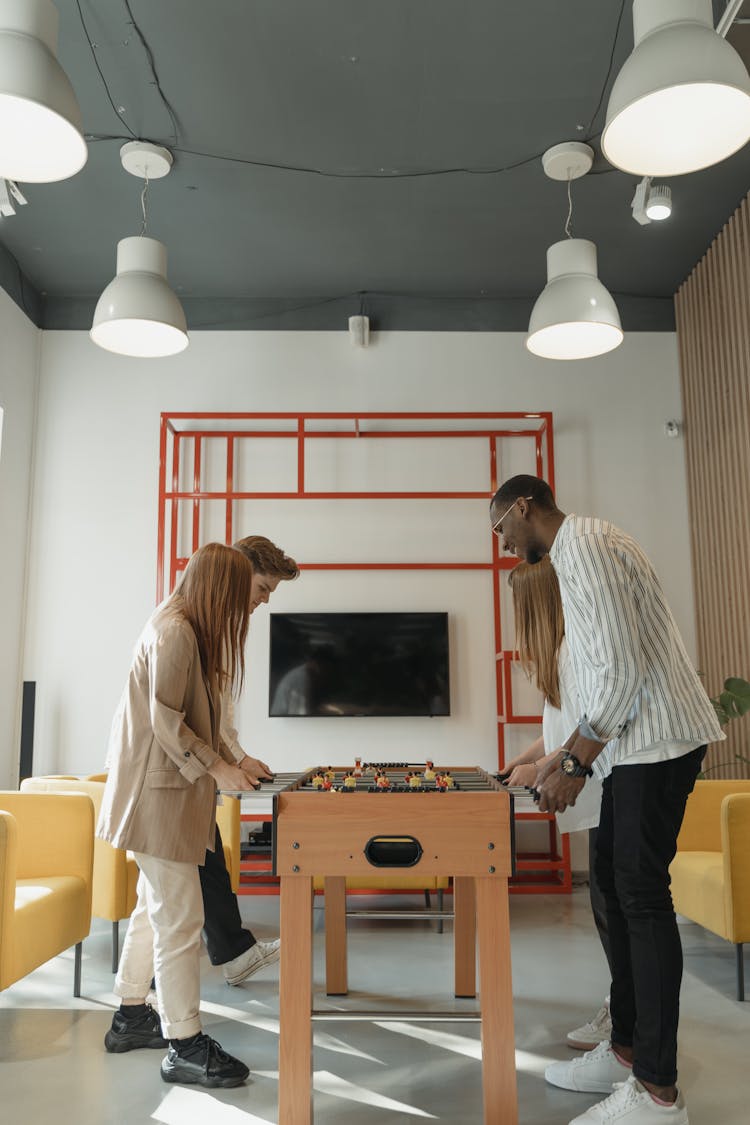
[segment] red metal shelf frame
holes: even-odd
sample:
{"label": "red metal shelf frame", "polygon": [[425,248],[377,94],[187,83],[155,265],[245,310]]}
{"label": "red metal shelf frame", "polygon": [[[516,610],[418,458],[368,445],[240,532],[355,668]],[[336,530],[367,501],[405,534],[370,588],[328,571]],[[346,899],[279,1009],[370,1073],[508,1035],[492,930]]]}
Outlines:
{"label": "red metal shelf frame", "polygon": [[[166,412],[161,414],[157,546],[157,602],[170,590],[189,559],[177,552],[180,505],[186,519],[189,512],[191,551],[201,546],[201,503],[208,501],[225,502],[225,541],[230,544],[235,537],[233,505],[238,500],[379,499],[462,500],[491,498],[498,486],[498,439],[516,439],[532,442],[536,475],[544,477],[554,489],[553,415],[549,412]],[[321,440],[484,439],[487,443],[487,488],[477,491],[308,491],[305,478],[307,442]],[[301,570],[490,570],[492,575],[496,678],[498,768],[505,763],[505,726],[538,723],[539,716],[516,715],[512,707],[511,666],[515,654],[505,647],[500,592],[501,576],[517,562],[500,554],[497,536],[491,535],[491,561],[439,562],[302,562]],[[294,490],[241,490],[235,487],[235,470],[238,442],[272,438],[296,442],[297,486]],[[558,853],[554,817],[538,813],[518,814],[517,819],[549,820],[550,844],[546,853],[520,855],[514,891],[569,893],[571,885],[569,840],[563,835]],[[226,443],[226,486],[219,491],[202,489],[203,453],[208,442]],[[180,473],[185,449],[192,451],[192,489],[180,488]],[[314,428],[328,422],[330,427]]]}

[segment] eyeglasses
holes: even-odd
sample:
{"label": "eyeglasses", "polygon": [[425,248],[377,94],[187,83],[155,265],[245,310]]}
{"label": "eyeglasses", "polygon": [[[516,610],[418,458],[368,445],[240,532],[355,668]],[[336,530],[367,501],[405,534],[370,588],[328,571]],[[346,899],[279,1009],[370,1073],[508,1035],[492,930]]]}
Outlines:
{"label": "eyeglasses", "polygon": [[491,532],[498,534],[502,534],[501,529],[498,533],[498,529],[503,521],[512,510],[521,498],[527,501],[532,501],[534,497],[528,496],[525,497],[518,497],[513,502],[495,523],[491,527]]}

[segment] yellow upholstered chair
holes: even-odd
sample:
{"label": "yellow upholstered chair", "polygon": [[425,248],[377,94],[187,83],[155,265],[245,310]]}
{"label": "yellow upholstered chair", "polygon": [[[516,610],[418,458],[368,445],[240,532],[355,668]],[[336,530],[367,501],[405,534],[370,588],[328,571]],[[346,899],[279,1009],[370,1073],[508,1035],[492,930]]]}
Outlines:
{"label": "yellow upholstered chair", "polygon": [[737,970],[737,998],[744,1001],[744,975],[743,944],[750,941],[750,780],[699,780],[687,803],[684,821],[678,840],[678,852],[670,868],[673,902],[677,912],[734,944],[736,948]]}
{"label": "yellow upholstered chair", "polygon": [[94,815],[91,800],[84,795],[0,791],[0,990],[5,989],[66,949],[75,946],[74,995],[80,997],[81,953],[83,939],[89,934],[92,910],[92,887]]}
{"label": "yellow upholstered chair", "polygon": [[[112,971],[116,973],[119,955],[119,921],[128,918],[134,909],[137,895],[138,868],[131,853],[113,847],[105,841],[94,839],[93,915],[112,922]],[[35,777],[26,779],[21,784],[21,792],[84,793],[90,797],[94,807],[94,827],[98,818],[104,789],[104,781],[90,778]],[[107,775],[94,775],[105,779]]]}
{"label": "yellow upholstered chair", "polygon": [[240,799],[221,795],[216,811],[217,822],[222,839],[225,861],[233,892],[237,895],[240,885],[241,839],[241,806]]}

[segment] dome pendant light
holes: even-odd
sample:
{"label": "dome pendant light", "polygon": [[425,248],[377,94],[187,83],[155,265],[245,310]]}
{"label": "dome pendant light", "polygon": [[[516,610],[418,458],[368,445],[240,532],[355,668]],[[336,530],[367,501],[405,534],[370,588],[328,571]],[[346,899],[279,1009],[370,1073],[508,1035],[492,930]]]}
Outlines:
{"label": "dome pendant light", "polygon": [[57,59],[58,13],[51,0],[0,0],[0,178],[29,183],[59,181],[73,176],[85,165],[88,153],[82,130],[81,113],[72,87]]}
{"label": "dome pendant light", "polygon": [[551,179],[568,181],[569,211],[566,226],[567,238],[550,246],[547,251],[547,284],[532,309],[526,346],[529,351],[543,358],[562,360],[573,360],[591,358],[613,350],[623,341],[623,334],[617,307],[611,295],[598,278],[596,246],[592,241],[570,237],[571,214],[570,183],[588,172],[593,162],[593,152],[586,144],[571,142],[555,146],[544,154],[542,159],[545,172]]}
{"label": "dome pendant light", "polygon": [[711,0],[633,0],[634,49],[620,71],[611,92],[601,144],[605,157],[616,167],[638,176],[677,175],[704,169],[732,155],[750,140],[750,77],[738,53],[713,29]]}
{"label": "dome pendant light", "polygon": [[139,358],[162,357],[179,353],[189,344],[185,315],[179,300],[167,282],[167,250],[162,243],[145,235],[146,221],[146,199],[149,180],[167,175],[172,163],[171,153],[161,147],[140,142],[130,142],[121,148],[121,159],[125,170],[144,179],[142,198],[143,228],[140,235],[122,239],[117,245],[117,275],[104,290],[97,303],[90,335],[94,343],[108,351]]}

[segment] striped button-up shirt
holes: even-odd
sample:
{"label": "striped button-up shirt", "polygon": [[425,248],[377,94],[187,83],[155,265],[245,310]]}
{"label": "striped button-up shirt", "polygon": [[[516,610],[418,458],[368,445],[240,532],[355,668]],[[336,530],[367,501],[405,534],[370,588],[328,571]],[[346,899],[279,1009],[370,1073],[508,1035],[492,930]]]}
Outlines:
{"label": "striped button-up shirt", "polygon": [[562,523],[549,553],[560,584],[567,637],[584,714],[581,731],[604,742],[613,741],[608,749],[615,765],[655,746],[674,744],[674,756],[695,746],[724,738],[712,705],[685,650],[681,636],[654,569],[638,543],[611,523],[593,518],[570,515]]}

